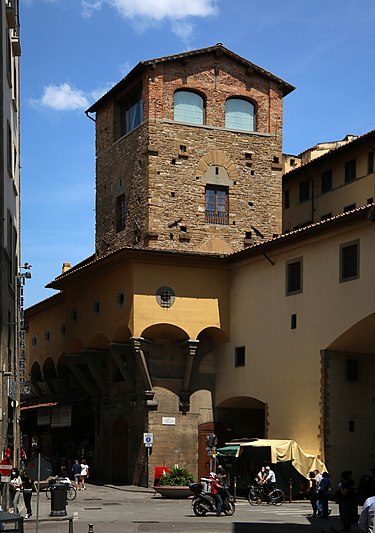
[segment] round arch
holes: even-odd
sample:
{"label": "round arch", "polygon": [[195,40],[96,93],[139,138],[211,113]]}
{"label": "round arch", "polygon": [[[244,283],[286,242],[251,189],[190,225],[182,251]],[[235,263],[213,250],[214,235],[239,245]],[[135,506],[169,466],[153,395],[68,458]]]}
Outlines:
{"label": "round arch", "polygon": [[86,349],[107,350],[108,348],[109,342],[110,342],[106,335],[99,333],[91,337],[86,346]]}
{"label": "round arch", "polygon": [[141,336],[148,339],[152,339],[170,337],[176,339],[176,341],[181,342],[188,339],[189,337],[186,331],[172,324],[164,323],[159,323],[148,327],[142,332]]}

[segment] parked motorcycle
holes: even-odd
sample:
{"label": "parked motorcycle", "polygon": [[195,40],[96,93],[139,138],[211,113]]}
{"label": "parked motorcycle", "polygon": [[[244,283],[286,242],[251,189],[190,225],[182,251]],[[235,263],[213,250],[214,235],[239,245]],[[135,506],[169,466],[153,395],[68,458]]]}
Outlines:
{"label": "parked motorcycle", "polygon": [[[202,483],[195,483],[189,486],[191,491],[195,495],[192,501],[193,512],[197,516],[205,516],[208,512],[216,513],[216,507],[214,498],[212,494],[203,490],[203,486]],[[230,516],[234,514],[235,510],[235,506],[234,499],[226,489],[221,495],[223,502],[222,510],[224,514]]]}

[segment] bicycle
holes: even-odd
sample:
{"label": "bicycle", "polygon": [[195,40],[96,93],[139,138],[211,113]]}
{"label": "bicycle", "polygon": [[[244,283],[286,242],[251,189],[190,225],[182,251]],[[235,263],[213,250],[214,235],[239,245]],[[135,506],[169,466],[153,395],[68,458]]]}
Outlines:
{"label": "bicycle", "polygon": [[266,493],[263,486],[259,485],[252,485],[249,487],[248,500],[251,505],[260,505],[264,501],[273,505],[278,506],[282,505],[285,500],[285,495],[283,491],[277,488],[273,489],[268,493]]}
{"label": "bicycle", "polygon": [[[68,485],[67,483],[67,500],[71,501],[75,499],[77,494],[77,490],[76,489],[73,485]],[[51,498],[51,491],[53,487],[53,485],[50,485],[45,489],[46,497],[49,501]]]}

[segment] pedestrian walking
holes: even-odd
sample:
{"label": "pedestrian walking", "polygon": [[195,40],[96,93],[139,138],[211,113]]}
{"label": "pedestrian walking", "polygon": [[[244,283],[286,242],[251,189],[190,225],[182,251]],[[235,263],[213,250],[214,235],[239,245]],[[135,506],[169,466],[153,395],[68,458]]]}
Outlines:
{"label": "pedestrian walking", "polygon": [[22,477],[23,491],[23,498],[26,509],[26,512],[25,519],[27,519],[31,518],[32,514],[31,502],[34,483],[32,479],[26,475]]}
{"label": "pedestrian walking", "polygon": [[81,478],[81,466],[77,458],[75,461],[75,462],[72,467],[72,471],[74,476],[75,484],[76,489],[79,490],[79,485]]}
{"label": "pedestrian walking", "polygon": [[82,490],[86,490],[85,482],[89,476],[89,467],[85,459],[82,459],[82,462],[80,466],[81,468],[80,476],[81,478]]}
{"label": "pedestrian walking", "polygon": [[17,468],[16,468],[11,471],[11,479],[9,484],[11,497],[13,504],[12,502],[13,507],[13,511],[15,514],[19,514],[18,504],[20,497],[22,485],[22,480],[19,474],[19,472]]}
{"label": "pedestrian walking", "polygon": [[317,505],[318,497],[318,485],[317,481],[315,477],[315,474],[312,470],[309,474],[308,482],[309,482],[307,493],[309,499],[311,503],[313,513],[313,517],[318,515],[318,509]]}

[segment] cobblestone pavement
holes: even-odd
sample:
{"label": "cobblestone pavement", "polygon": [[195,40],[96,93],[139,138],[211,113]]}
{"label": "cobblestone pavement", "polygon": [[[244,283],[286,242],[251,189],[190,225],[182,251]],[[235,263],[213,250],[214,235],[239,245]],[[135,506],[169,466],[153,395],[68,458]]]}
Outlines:
{"label": "cobblestone pavement", "polygon": [[[196,533],[200,532],[223,533],[325,533],[340,531],[340,526],[336,504],[332,504],[332,516],[327,520],[320,520],[311,516],[311,508],[309,502],[285,503],[281,508],[263,504],[258,507],[250,506],[246,499],[237,499],[236,512],[232,517],[210,515],[198,518],[192,513],[191,500],[168,500],[157,495],[150,489],[142,489],[138,487],[121,487],[88,485],[86,491],[79,491],[75,500],[67,504],[67,517],[73,517],[69,531],[69,521],[65,518],[50,518],[51,503],[42,492],[39,499],[39,522],[36,521],[37,505],[37,495],[32,496],[33,519],[25,521],[25,533],[89,533],[91,523],[93,533],[157,533],[161,532],[180,533]],[[354,525],[351,533],[356,533],[360,530]],[[21,506],[21,513],[25,515],[25,508]]]}

